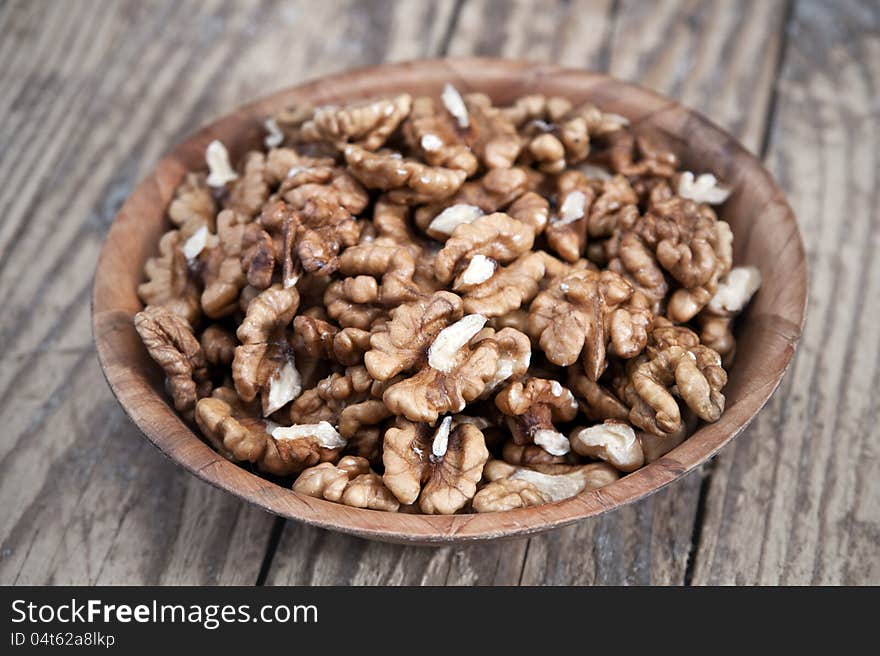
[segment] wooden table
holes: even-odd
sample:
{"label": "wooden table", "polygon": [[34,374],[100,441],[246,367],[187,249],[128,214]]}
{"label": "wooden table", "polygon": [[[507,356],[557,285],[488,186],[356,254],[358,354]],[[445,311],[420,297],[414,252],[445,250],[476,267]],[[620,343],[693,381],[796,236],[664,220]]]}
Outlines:
{"label": "wooden table", "polygon": [[[715,1],[549,0],[540,2],[489,0],[231,2],[24,0],[0,2],[0,296],[3,300],[0,365],[0,583],[9,584],[849,584],[880,583],[880,396],[880,258],[873,256],[880,243],[880,5],[874,0]],[[96,361],[89,321],[91,277],[103,236],[124,198],[167,149],[201,124],[248,100],[325,73],[390,60],[469,54],[519,57],[602,70],[668,94],[712,117],[764,158],[785,189],[800,221],[810,258],[811,290],[807,325],[796,360],[776,394],[751,427],[702,471],[620,512],[533,538],[457,548],[417,548],[371,543],[271,517],[181,471],[141,438],[110,394]]]}

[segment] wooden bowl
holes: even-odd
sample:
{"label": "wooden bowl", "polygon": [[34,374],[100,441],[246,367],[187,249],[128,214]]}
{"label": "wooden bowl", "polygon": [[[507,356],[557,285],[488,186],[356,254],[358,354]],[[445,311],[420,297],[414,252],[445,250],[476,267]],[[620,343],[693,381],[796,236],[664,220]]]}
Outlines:
{"label": "wooden bowl", "polygon": [[[162,452],[200,478],[276,514],[326,528],[380,540],[413,543],[449,543],[532,534],[609,511],[653,493],[706,461],[747,426],[777,387],[791,359],[802,330],[807,293],[806,259],[796,220],[780,189],[759,161],[729,135],[699,115],[658,94],[594,73],[525,62],[491,59],[445,59],[387,65],[322,78],[276,94],[222,117],[180,145],[138,186],[114,220],[98,262],[93,291],[93,330],[100,362],[112,390],[131,419]],[[763,285],[738,325],[738,353],[726,388],[727,408],[718,422],[704,426],[668,455],[604,488],[553,504],[501,513],[436,516],[388,513],[353,508],[300,495],[256,475],[218,455],[177,416],[164,392],[160,371],[150,359],[133,327],[133,315],[143,308],[136,293],[146,259],[157,251],[158,237],[170,227],[163,215],[186,171],[204,169],[204,152],[210,140],[221,139],[235,159],[261,142],[263,118],[297,101],[315,104],[340,103],[399,91],[437,95],[447,81],[463,92],[483,91],[502,104],[528,93],[562,95],[577,103],[589,100],[605,111],[627,116],[635,129],[648,125],[669,135],[685,167],[696,172],[712,172],[734,190],[720,212],[735,233],[735,263],[758,266],[763,276]]]}

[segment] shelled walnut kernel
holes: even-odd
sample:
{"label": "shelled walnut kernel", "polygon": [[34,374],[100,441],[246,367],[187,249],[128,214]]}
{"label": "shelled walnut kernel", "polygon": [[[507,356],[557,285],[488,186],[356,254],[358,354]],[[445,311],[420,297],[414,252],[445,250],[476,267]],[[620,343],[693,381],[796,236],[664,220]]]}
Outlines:
{"label": "shelled walnut kernel", "polygon": [[500,511],[555,502],[610,483],[667,452],[693,432],[697,419],[716,422],[724,410],[727,368],[735,355],[734,322],[761,285],[758,269],[733,265],[733,233],[718,212],[732,191],[712,174],[681,170],[678,156],[655,134],[630,127],[625,118],[561,98],[532,94],[500,108],[485,93],[462,93],[449,83],[435,98],[400,94],[343,105],[293,107],[267,119],[264,149],[231,153],[220,139],[208,144],[205,171],[186,175],[167,210],[173,229],[161,236],[138,291],[146,307],[134,320],[148,353],[162,368],[173,405],[225,457],[291,481],[294,492],[357,508],[435,514]]}

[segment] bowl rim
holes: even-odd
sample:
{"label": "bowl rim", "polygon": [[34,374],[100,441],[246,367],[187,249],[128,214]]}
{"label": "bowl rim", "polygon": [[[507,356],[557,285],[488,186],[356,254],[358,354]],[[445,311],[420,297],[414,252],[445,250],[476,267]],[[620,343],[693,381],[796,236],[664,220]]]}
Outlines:
{"label": "bowl rim", "polygon": [[[96,268],[92,294],[92,326],[99,362],[108,384],[128,417],[162,453],[201,479],[277,515],[324,528],[378,540],[416,544],[443,544],[531,535],[601,514],[651,495],[707,461],[748,426],[773,393],[791,363],[805,321],[808,278],[804,245],[795,217],[780,188],[759,159],[751,154],[732,136],[696,112],[657,93],[601,73],[521,60],[479,57],[416,60],[361,68],[321,77],[279,91],[223,115],[177,144],[136,187],[118,212],[105,239]],[[261,477],[221,457],[182,421],[164,397],[151,387],[132,361],[124,361],[137,346],[132,346],[132,315],[141,309],[140,303],[112,289],[121,265],[115,248],[125,242],[126,232],[142,205],[158,194],[167,196],[185,172],[181,160],[185,151],[205,147],[215,134],[247,117],[263,116],[295,97],[321,96],[321,87],[345,88],[350,96],[362,95],[392,73],[404,79],[446,79],[468,90],[470,76],[497,79],[514,74],[531,79],[565,78],[582,85],[588,96],[600,91],[621,90],[644,101],[646,113],[629,119],[635,123],[674,115],[685,116],[713,135],[726,150],[751,161],[753,171],[769,191],[767,206],[773,204],[792,229],[784,248],[790,248],[795,268],[786,287],[792,293],[782,327],[774,327],[781,355],[769,375],[734,406],[726,409],[718,423],[705,425],[663,457],[605,487],[566,500],[535,507],[502,512],[440,516],[383,512],[354,508],[301,495]]]}

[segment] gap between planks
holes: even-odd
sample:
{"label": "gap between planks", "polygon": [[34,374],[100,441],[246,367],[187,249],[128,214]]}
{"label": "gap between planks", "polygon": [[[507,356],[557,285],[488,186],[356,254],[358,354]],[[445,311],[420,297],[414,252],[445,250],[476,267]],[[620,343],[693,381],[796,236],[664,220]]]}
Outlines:
{"label": "gap between planks", "polygon": [[[760,160],[764,163],[768,153],[772,128],[776,119],[779,96],[779,86],[778,82],[788,45],[790,23],[792,19],[796,0],[785,0],[785,7],[781,24],[781,40],[774,66],[772,87],[758,153]],[[707,499],[717,467],[718,453],[705,465],[705,467],[698,494],[694,523],[684,576],[684,586],[692,587],[697,562],[700,555],[700,546],[705,518]]]}

